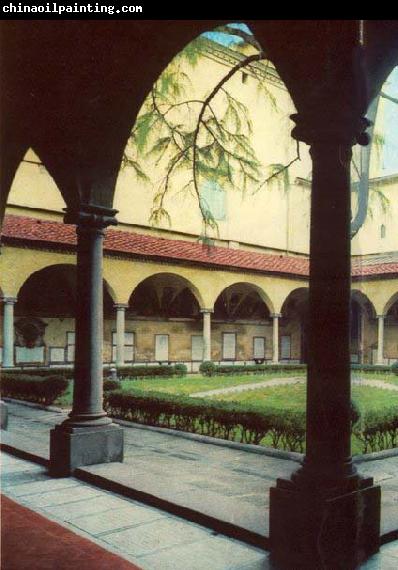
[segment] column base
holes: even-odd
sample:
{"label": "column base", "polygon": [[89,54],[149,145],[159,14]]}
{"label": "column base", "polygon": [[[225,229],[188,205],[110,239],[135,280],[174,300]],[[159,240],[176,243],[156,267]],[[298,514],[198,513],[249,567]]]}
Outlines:
{"label": "column base", "polygon": [[344,493],[333,492],[323,493],[314,489],[302,489],[297,487],[290,481],[278,480],[276,487],[270,489],[270,526],[271,560],[275,563],[277,568],[291,570],[354,570],[371,555],[378,551],[380,542],[380,512],[381,492],[380,487],[374,485],[372,480],[367,479],[360,482],[356,490]]}
{"label": "column base", "polygon": [[117,425],[112,423],[107,425],[95,427],[72,427],[65,425],[60,425],[51,430],[50,437],[50,463],[49,472],[52,477],[66,477],[72,475],[75,469],[79,467],[103,463],[123,461],[123,429]]}

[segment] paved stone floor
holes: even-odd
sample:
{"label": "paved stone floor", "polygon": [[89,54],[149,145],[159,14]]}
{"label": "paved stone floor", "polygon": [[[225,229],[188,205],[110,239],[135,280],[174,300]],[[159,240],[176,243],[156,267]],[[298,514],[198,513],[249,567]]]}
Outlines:
{"label": "paved stone floor", "polygon": [[[104,483],[114,482],[141,494],[154,497],[186,507],[210,517],[217,517],[226,522],[262,536],[268,536],[268,490],[278,477],[287,477],[299,466],[296,461],[254,453],[239,449],[210,444],[144,428],[125,427],[125,462],[88,467],[83,470],[85,477],[99,478]],[[46,459],[48,454],[49,429],[63,419],[63,414],[32,408],[17,404],[9,404],[10,416],[9,431],[2,436],[4,442]],[[398,456],[365,462],[357,464],[361,473],[373,476],[382,488],[382,534],[398,529]],[[264,554],[255,548],[249,551],[263,556],[257,566],[258,559],[237,565],[211,566],[180,565],[185,568],[266,568]],[[75,490],[70,493],[70,500],[74,502],[85,501],[85,494],[104,492],[80,482],[82,498],[76,499]],[[52,514],[62,516],[71,511],[66,500],[59,504],[51,504]],[[394,569],[398,568],[398,550],[389,550],[389,545],[383,558],[395,560]],[[198,551],[180,544],[182,556]],[[218,535],[219,544],[225,545],[231,539]],[[180,568],[174,564],[170,566],[149,566],[153,568]],[[212,532],[194,524],[192,528],[198,528],[212,536]],[[367,570],[394,566],[364,566]],[[46,478],[49,488],[57,482]],[[156,511],[166,518],[172,516],[162,511]],[[59,493],[53,491],[54,500],[60,499]],[[41,478],[46,477],[43,469],[39,468]],[[191,523],[173,518],[183,524],[192,525]],[[90,504],[96,507],[100,497]],[[113,495],[114,499],[130,501]],[[126,528],[126,541],[130,539]],[[77,478],[64,480],[76,482]],[[139,556],[151,556],[142,552]],[[379,564],[379,558],[374,562]]]}

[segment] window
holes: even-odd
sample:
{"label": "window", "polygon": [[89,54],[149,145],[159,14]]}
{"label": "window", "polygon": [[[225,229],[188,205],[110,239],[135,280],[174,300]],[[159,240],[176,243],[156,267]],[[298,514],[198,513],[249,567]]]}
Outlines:
{"label": "window", "polygon": [[67,332],[67,338],[66,357],[66,361],[69,362],[73,362],[75,357],[75,332]]}
{"label": "window", "polygon": [[290,335],[283,335],[285,336],[281,336],[281,359],[283,360],[290,359],[291,357],[291,339]]}
{"label": "window", "polygon": [[191,357],[192,361],[201,361],[203,358],[203,336],[201,335],[192,335],[191,340]]}
{"label": "window", "polygon": [[[135,335],[133,332],[126,332],[124,335],[124,362],[130,362],[134,361]],[[112,362],[116,362],[116,356],[117,336],[117,332],[112,332]]]}
{"label": "window", "polygon": [[166,334],[156,334],[155,337],[155,360],[160,362],[169,360],[169,336]]}
{"label": "window", "polygon": [[65,351],[64,347],[50,347],[49,350],[49,362],[52,363],[63,363],[65,360]]}
{"label": "window", "polygon": [[222,221],[226,220],[226,192],[220,187],[218,183],[211,181],[207,181],[202,184],[200,191],[200,199],[202,208],[206,211],[208,211],[215,220]]}
{"label": "window", "polygon": [[248,74],[244,72],[243,71],[241,76],[242,82],[242,84],[246,84],[248,79]]}
{"label": "window", "polygon": [[386,227],[383,223],[380,227],[380,238],[383,239],[386,237]]}
{"label": "window", "polygon": [[223,360],[236,360],[236,333],[223,333],[222,339],[223,355]]}
{"label": "window", "polygon": [[265,337],[254,337],[253,340],[253,358],[256,359],[265,359]]}

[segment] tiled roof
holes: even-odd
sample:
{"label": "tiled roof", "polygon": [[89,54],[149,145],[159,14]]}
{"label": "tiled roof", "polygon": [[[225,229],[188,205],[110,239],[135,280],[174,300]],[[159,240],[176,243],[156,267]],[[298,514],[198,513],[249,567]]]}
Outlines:
{"label": "tiled roof", "polygon": [[[136,233],[118,230],[107,229],[104,247],[105,253],[124,254],[129,256],[157,260],[163,260],[195,263],[217,267],[226,267],[268,273],[284,274],[304,277],[308,277],[309,267],[309,262],[307,258],[273,254],[260,253],[207,245],[190,241],[162,238]],[[76,246],[75,226],[57,222],[22,216],[9,215],[5,217],[2,233],[3,243],[22,243],[40,246]],[[395,259],[389,263],[385,256],[382,263],[368,264],[362,265],[359,260],[353,264],[353,276],[375,276],[398,273],[398,263]]]}

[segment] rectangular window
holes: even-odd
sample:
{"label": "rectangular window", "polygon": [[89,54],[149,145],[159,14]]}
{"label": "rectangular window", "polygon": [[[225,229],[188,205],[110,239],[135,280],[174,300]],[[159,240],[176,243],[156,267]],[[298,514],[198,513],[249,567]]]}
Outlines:
{"label": "rectangular window", "polygon": [[74,362],[75,356],[75,332],[67,332],[67,343],[66,358],[67,362]]}
{"label": "rectangular window", "polygon": [[222,221],[226,219],[226,192],[221,188],[217,182],[207,180],[200,186],[200,197],[201,207],[211,215],[215,220]]}
{"label": "rectangular window", "polygon": [[282,335],[281,338],[281,345],[280,358],[283,360],[290,359],[291,357],[291,339],[290,335]]}
{"label": "rectangular window", "polygon": [[199,361],[203,360],[203,336],[201,335],[192,335],[191,340],[191,357],[192,361]]}
{"label": "rectangular window", "polygon": [[16,353],[16,363],[21,364],[26,364],[30,363],[43,364],[45,359],[44,351],[44,347],[35,347],[31,348],[25,347],[16,347],[15,351]]}
{"label": "rectangular window", "polygon": [[265,337],[254,337],[253,340],[253,358],[256,359],[264,359],[265,357]]}
{"label": "rectangular window", "polygon": [[52,363],[64,363],[65,359],[65,348],[63,347],[50,347],[49,350],[49,362]]}
{"label": "rectangular window", "polygon": [[236,360],[236,333],[223,333],[222,338],[223,356],[223,360]]}
{"label": "rectangular window", "polygon": [[[135,353],[135,332],[125,332],[124,337],[124,362],[133,362]],[[117,332],[112,332],[112,362],[116,361]]]}
{"label": "rectangular window", "polygon": [[156,334],[155,337],[155,360],[162,362],[169,360],[169,336],[165,334]]}

